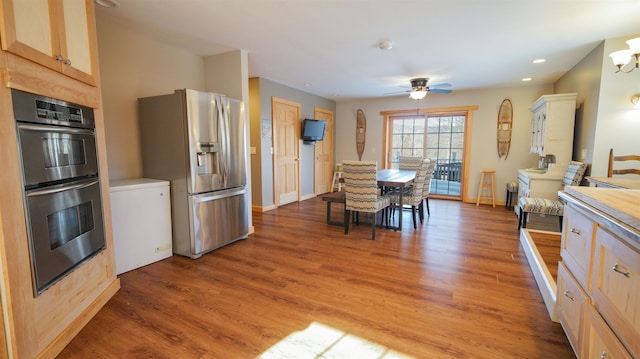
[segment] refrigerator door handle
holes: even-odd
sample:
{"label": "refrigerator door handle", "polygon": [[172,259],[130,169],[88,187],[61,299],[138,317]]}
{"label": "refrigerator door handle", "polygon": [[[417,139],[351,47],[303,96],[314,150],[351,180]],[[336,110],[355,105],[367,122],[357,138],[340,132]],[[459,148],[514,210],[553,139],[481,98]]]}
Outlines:
{"label": "refrigerator door handle", "polygon": [[226,97],[220,96],[217,97],[219,122],[221,127],[220,136],[222,155],[220,159],[221,167],[221,182],[223,183],[223,187],[228,187],[228,171],[230,166],[230,162],[229,133],[229,117],[227,109],[227,101]]}

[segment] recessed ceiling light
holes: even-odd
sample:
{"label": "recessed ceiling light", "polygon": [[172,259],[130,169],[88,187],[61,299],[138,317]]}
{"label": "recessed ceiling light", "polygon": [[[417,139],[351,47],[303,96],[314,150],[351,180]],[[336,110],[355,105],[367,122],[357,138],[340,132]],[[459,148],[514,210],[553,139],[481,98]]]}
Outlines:
{"label": "recessed ceiling light", "polygon": [[524,78],[522,78],[523,83],[524,82],[527,82],[532,80],[532,78],[528,77]]}
{"label": "recessed ceiling light", "polygon": [[391,41],[390,41],[384,40],[386,41],[380,41],[378,45],[379,49],[383,50],[387,50],[392,49],[393,46]]}
{"label": "recessed ceiling light", "polygon": [[115,0],[95,0],[95,3],[103,7],[109,7],[111,8],[118,7],[121,5]]}
{"label": "recessed ceiling light", "polygon": [[308,87],[312,87],[313,85],[310,83],[305,83],[304,86]]}
{"label": "recessed ceiling light", "polygon": [[538,59],[533,60],[534,65],[535,64],[538,64],[546,62],[546,59],[542,58]]}

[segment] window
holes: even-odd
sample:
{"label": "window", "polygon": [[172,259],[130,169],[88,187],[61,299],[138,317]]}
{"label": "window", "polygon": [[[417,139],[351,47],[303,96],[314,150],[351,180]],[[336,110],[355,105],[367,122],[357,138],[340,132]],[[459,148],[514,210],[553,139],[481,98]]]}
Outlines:
{"label": "window", "polygon": [[468,156],[465,150],[465,143],[469,137],[465,132],[471,121],[471,111],[478,107],[468,107],[463,108],[411,111],[397,111],[381,112],[385,119],[384,149],[386,156],[386,168],[398,168],[399,156],[417,156],[429,158],[436,161],[436,165],[431,182],[431,191],[432,195],[458,199],[462,199],[464,194],[465,172],[465,161]]}

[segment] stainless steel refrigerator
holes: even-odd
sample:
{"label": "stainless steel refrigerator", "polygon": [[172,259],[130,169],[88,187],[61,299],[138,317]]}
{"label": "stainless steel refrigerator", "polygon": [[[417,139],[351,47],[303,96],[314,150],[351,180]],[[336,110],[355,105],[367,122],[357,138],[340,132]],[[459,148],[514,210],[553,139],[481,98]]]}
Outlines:
{"label": "stainless steel refrigerator", "polygon": [[207,252],[237,240],[247,238],[250,206],[248,202],[247,184],[246,121],[243,102],[222,95],[181,88],[172,94],[138,99],[139,119],[144,177],[167,180],[171,182],[172,232],[174,253],[196,259]]}

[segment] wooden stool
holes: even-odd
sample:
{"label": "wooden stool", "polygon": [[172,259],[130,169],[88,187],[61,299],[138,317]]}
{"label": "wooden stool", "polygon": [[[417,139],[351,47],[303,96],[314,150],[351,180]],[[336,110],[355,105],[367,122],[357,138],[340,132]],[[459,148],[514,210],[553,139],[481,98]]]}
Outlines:
{"label": "wooden stool", "polygon": [[[480,206],[479,205],[481,198],[491,198],[492,205],[495,209],[494,183],[495,181],[495,170],[482,170],[481,173],[480,185],[478,190],[476,206]],[[490,196],[483,196],[483,191],[486,189],[490,190],[491,194]],[[488,180],[489,181],[485,182],[485,177],[488,176]]]}

